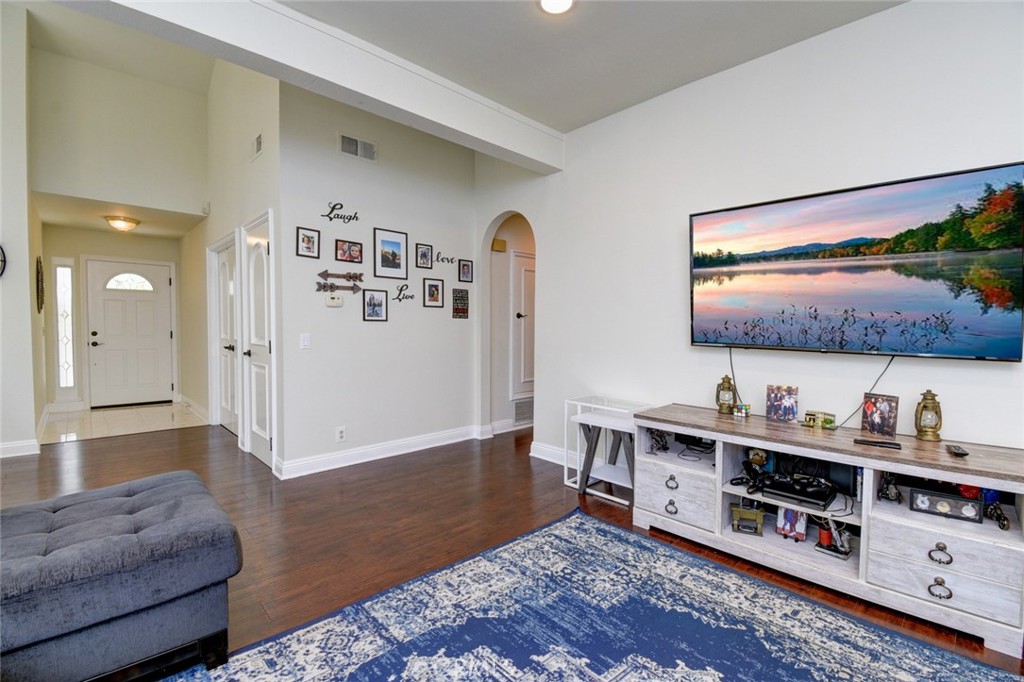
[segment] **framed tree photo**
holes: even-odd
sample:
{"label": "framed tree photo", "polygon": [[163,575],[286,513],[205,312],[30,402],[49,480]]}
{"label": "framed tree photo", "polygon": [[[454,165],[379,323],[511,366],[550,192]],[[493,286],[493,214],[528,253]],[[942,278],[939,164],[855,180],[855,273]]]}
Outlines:
{"label": "framed tree photo", "polygon": [[381,278],[408,279],[408,260],[407,233],[378,228],[374,228],[374,275]]}
{"label": "framed tree photo", "polygon": [[297,227],[296,255],[310,258],[319,259],[320,255],[320,231],[314,229],[302,227]]}
{"label": "framed tree photo", "polygon": [[375,290],[363,289],[363,321],[381,321],[386,322],[388,319],[388,308],[387,291],[381,290]]}
{"label": "framed tree photo", "polygon": [[440,279],[424,278],[423,283],[423,307],[444,308],[444,281]]}
{"label": "framed tree photo", "polygon": [[416,268],[432,269],[433,263],[433,249],[432,245],[416,243]]}

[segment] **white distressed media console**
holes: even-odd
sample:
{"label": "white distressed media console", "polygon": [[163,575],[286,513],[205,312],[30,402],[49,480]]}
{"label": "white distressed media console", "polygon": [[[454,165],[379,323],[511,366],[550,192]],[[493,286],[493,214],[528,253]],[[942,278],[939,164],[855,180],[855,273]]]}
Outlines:
{"label": "white distressed media console", "polygon": [[[772,423],[763,418],[722,415],[714,409],[669,405],[637,412],[633,524],[642,528],[658,528],[784,572],[912,615],[982,637],[988,648],[1020,658],[1024,641],[1024,535],[1018,513],[1024,501],[1024,450],[958,442],[971,453],[960,459],[947,453],[944,445],[899,435],[900,450],[854,444],[860,430],[844,428],[833,431],[808,428],[796,423]],[[744,474],[742,463],[753,448],[862,469],[862,500],[842,500],[829,506],[827,511],[767,498],[729,481]],[[905,488],[902,504],[875,496],[883,473],[976,486],[1011,493],[1016,504],[1002,504],[1010,526],[1004,531],[990,518],[979,524],[910,510]],[[807,541],[796,543],[775,532],[775,517],[766,516],[762,535],[733,532],[731,506],[746,497],[808,513]],[[817,531],[814,519],[829,518],[860,530],[851,540],[852,554],[846,560],[814,550]],[[652,452],[650,428],[703,440],[704,446],[688,447],[671,436],[669,452]]]}

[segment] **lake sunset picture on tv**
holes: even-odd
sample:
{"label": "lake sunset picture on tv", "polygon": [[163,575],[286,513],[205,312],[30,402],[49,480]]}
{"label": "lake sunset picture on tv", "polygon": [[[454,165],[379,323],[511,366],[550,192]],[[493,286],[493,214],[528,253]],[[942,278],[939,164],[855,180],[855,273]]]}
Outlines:
{"label": "lake sunset picture on tv", "polygon": [[1015,163],[690,215],[691,297],[691,343],[698,345],[1021,361],[1024,335],[1024,163]]}

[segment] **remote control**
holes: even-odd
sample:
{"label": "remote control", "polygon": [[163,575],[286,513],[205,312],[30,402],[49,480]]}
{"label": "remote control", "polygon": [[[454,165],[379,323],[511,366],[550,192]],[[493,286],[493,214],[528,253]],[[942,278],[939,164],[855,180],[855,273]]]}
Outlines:
{"label": "remote control", "polygon": [[860,438],[855,438],[853,443],[891,449],[901,449],[901,444],[894,441],[876,440]]}
{"label": "remote control", "polygon": [[960,446],[951,444],[947,444],[946,449],[950,454],[958,457],[962,457],[966,456],[970,453]]}

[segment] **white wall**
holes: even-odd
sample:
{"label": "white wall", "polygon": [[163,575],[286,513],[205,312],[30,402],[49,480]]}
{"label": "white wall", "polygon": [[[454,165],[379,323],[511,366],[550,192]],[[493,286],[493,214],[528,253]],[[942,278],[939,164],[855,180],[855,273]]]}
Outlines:
{"label": "white wall", "polygon": [[30,64],[32,125],[30,129],[30,150],[31,188],[37,191],[198,214],[206,201],[206,100],[203,96],[37,49],[32,49]]}
{"label": "white wall", "polygon": [[[569,134],[566,172],[550,178],[535,178],[502,163],[481,158],[478,168],[478,215],[492,215],[511,206],[529,215],[537,238],[537,391],[535,407],[535,446],[553,452],[562,446],[563,399],[595,393],[654,403],[677,402],[712,407],[714,385],[730,368],[725,350],[691,347],[688,342],[688,217],[690,213],[873,183],[1024,159],[1024,35],[1021,3],[908,3],[682,88]],[[926,387],[938,392],[944,409],[944,437],[1020,447],[1024,442],[1024,366],[1017,364],[898,358],[875,390],[902,398],[898,432],[913,433],[912,408]],[[884,366],[887,358],[741,350],[734,352],[735,371],[744,399],[762,414],[767,383],[797,384],[802,407],[849,415]]]}
{"label": "white wall", "polygon": [[[476,322],[482,302],[476,296],[476,285],[457,283],[456,264],[436,263],[431,270],[408,265],[408,280],[380,279],[373,276],[374,227],[407,233],[409,250],[417,243],[432,244],[435,256],[475,258],[473,206],[473,153],[463,148],[291,86],[281,86],[281,217],[278,237],[281,334],[278,346],[283,386],[285,475],[325,467],[435,442],[469,437],[477,423],[474,407],[479,399],[476,371]],[[387,290],[389,300],[388,322],[364,322],[360,296],[345,292],[343,308],[326,308],[323,293],[315,293],[318,272],[363,272],[362,288]],[[375,142],[380,155],[377,164],[338,154],[337,133]],[[321,251],[319,260],[295,256],[296,226],[321,230]],[[445,308],[423,308],[422,279],[426,277],[445,280]],[[334,243],[339,238],[363,243],[363,265],[335,261]],[[470,320],[452,319],[452,288],[470,290]],[[344,213],[358,212],[359,220],[346,223],[321,217],[335,201],[344,204]],[[397,288],[404,283],[415,300],[396,301]],[[335,443],[334,427],[347,426],[347,441]],[[309,333],[312,348],[299,350],[299,336]]]}

